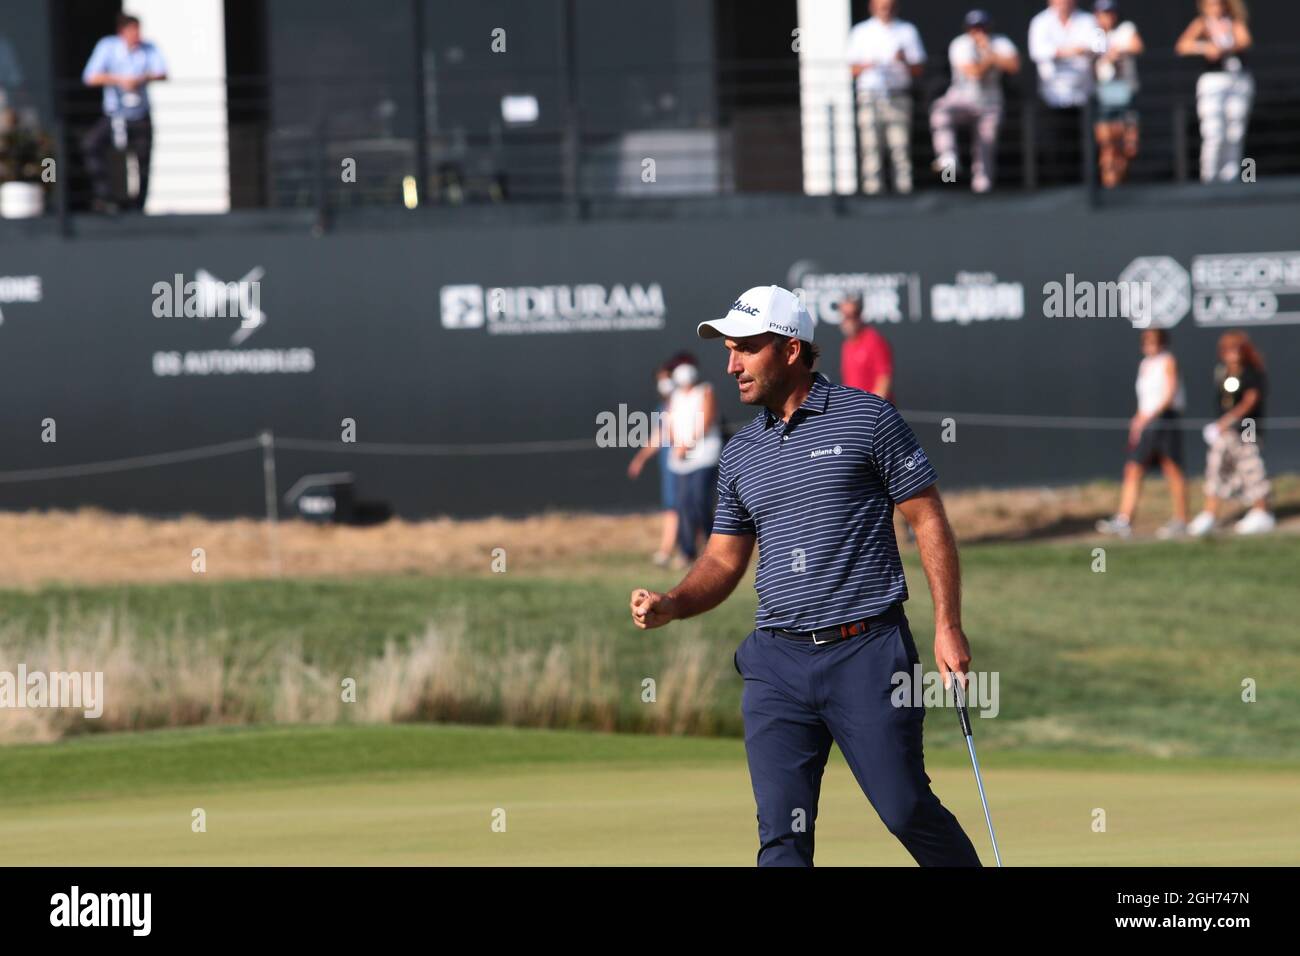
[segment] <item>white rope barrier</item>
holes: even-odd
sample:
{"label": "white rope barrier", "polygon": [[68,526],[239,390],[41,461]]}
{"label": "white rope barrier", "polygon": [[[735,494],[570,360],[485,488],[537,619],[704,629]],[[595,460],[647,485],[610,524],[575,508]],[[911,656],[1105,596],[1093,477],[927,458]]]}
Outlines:
{"label": "white rope barrier", "polygon": [[94,475],[174,464],[237,453],[260,447],[261,438],[255,437],[223,443],[175,451],[74,465],[0,472],[0,483],[12,483]]}
{"label": "white rope barrier", "polygon": [[[465,444],[425,443],[346,442],[330,440],[274,437],[274,448],[294,451],[376,455],[450,457],[555,453],[598,450],[594,438]],[[233,454],[260,448],[270,457],[269,433],[261,433],[255,437],[176,451],[73,465],[0,472],[0,483],[15,483],[80,477],[176,464]],[[950,420],[959,426],[1050,429],[1063,430],[1127,430],[1131,419],[1075,416],[1042,416],[1007,414],[903,411],[903,418],[911,423],[944,424]],[[1265,431],[1300,428],[1300,417],[1267,417],[1262,425]],[[1179,420],[1177,428],[1199,432],[1209,420]],[[730,423],[726,430],[732,434],[747,423]],[[274,469],[273,459],[264,459],[266,468]]]}

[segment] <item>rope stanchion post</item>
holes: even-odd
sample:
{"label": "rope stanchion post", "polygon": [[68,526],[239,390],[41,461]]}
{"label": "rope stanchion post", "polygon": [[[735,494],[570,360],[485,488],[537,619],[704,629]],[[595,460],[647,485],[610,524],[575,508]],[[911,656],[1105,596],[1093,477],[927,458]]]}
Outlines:
{"label": "rope stanchion post", "polygon": [[260,433],[259,438],[262,450],[264,489],[269,548],[272,572],[275,577],[281,577],[281,562],[278,535],[278,505],[276,485],[276,468],[273,432],[268,429]]}

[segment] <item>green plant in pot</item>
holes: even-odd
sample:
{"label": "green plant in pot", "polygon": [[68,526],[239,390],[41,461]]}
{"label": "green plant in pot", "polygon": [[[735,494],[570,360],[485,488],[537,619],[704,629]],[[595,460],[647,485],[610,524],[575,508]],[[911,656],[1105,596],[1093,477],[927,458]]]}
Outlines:
{"label": "green plant in pot", "polygon": [[0,116],[0,216],[7,218],[22,218],[41,215],[44,209],[46,191],[55,173],[54,163],[47,163],[52,157],[53,151],[51,139],[39,129],[17,123],[12,110],[6,110]]}

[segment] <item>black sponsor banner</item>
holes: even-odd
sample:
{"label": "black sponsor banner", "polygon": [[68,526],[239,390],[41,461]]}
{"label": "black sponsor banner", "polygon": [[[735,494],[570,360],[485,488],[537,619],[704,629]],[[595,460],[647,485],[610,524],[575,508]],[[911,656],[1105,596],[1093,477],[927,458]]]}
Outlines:
{"label": "black sponsor banner", "polygon": [[[262,453],[249,443],[218,453],[80,472],[70,467],[241,441],[269,429],[283,442],[275,451],[281,493],[307,474],[349,471],[359,498],[389,503],[402,515],[524,513],[547,507],[606,509],[652,506],[659,492],[652,468],[635,484],[624,473],[633,449],[598,441],[599,422],[654,412],[653,368],[682,347],[695,352],[721,396],[726,424],[737,427],[754,413],[737,401],[720,342],[695,339],[696,322],[720,315],[746,287],[771,283],[800,288],[816,317],[826,373],[838,378],[837,298],[852,291],[895,349],[898,405],[920,413],[914,423],[946,487],[1051,483],[1118,475],[1125,430],[1096,423],[1070,428],[1068,419],[1124,419],[1133,413],[1138,323],[1168,327],[1186,379],[1189,419],[1212,416],[1214,343],[1225,328],[1249,328],[1272,369],[1268,409],[1272,416],[1300,415],[1300,384],[1282,372],[1300,361],[1300,252],[1293,251],[1295,206],[1215,207],[1210,231],[1205,208],[1090,211],[981,205],[966,209],[866,218],[767,216],[720,220],[512,225],[329,234],[323,238],[278,234],[156,239],[29,240],[5,244],[0,294],[0,507],[98,506],[162,513],[257,514],[264,510]],[[1295,431],[1264,426],[1264,451],[1272,470],[1300,468]],[[1205,460],[1199,434],[1187,432],[1187,465],[1197,473]]]}

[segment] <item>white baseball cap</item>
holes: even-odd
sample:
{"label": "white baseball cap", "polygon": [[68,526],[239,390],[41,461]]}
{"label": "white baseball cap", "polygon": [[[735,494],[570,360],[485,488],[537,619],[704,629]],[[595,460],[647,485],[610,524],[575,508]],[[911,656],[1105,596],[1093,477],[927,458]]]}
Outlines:
{"label": "white baseball cap", "polygon": [[777,285],[753,287],[737,297],[724,318],[698,323],[697,334],[702,338],[741,338],[771,332],[809,342],[813,341],[814,321],[794,293]]}

